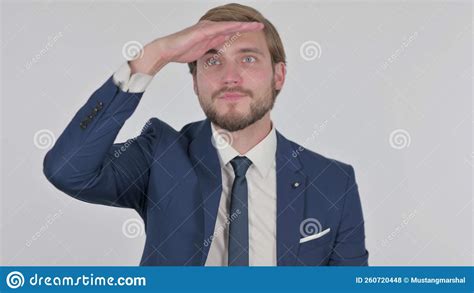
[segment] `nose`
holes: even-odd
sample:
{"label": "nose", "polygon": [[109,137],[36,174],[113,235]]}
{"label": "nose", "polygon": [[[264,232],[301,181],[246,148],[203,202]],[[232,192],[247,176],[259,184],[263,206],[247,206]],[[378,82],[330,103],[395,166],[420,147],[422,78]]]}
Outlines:
{"label": "nose", "polygon": [[222,81],[225,86],[230,86],[228,87],[236,86],[240,86],[242,83],[242,79],[239,67],[237,66],[239,65],[234,62],[226,62],[228,63],[224,65],[225,67],[222,73]]}

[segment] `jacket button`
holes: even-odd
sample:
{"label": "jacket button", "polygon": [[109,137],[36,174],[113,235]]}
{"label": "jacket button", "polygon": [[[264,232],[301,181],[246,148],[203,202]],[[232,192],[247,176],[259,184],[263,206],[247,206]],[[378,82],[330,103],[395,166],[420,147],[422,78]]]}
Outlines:
{"label": "jacket button", "polygon": [[292,185],[293,188],[298,188],[300,185],[300,183],[298,182],[294,182]]}
{"label": "jacket button", "polygon": [[89,115],[88,118],[91,119],[95,117],[93,115]]}
{"label": "jacket button", "polygon": [[87,127],[87,123],[86,125],[83,121],[82,123],[81,121],[80,126],[83,130],[84,129]]}

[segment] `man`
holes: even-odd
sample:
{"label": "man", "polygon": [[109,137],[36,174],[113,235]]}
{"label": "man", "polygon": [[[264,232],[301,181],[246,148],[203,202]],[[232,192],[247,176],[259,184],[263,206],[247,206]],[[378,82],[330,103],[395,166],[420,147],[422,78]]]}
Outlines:
{"label": "man", "polygon": [[[140,265],[274,266],[301,265],[368,265],[368,253],[365,247],[364,222],[353,168],[343,163],[323,157],[288,140],[276,130],[270,116],[275,100],[284,83],[286,73],[284,48],[275,27],[255,9],[237,4],[229,4],[209,10],[197,24],[171,35],[156,39],[144,47],[139,57],[126,63],[95,92],[75,116],[44,159],[44,174],[56,187],[73,197],[87,202],[135,209],[144,220],[147,238]],[[185,125],[179,132],[157,118],[152,118],[145,126],[140,136],[121,144],[113,144],[118,132],[137,106],[147,85],[160,70],[170,62],[188,63],[193,79],[195,92],[208,119]]]}

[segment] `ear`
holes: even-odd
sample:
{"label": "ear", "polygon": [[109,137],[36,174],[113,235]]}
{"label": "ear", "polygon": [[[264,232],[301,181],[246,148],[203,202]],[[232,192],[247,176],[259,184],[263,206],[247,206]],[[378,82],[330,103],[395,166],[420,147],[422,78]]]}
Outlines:
{"label": "ear", "polygon": [[275,89],[277,90],[281,90],[285,81],[286,73],[286,67],[285,63],[281,62],[280,62],[274,65],[274,75]]}

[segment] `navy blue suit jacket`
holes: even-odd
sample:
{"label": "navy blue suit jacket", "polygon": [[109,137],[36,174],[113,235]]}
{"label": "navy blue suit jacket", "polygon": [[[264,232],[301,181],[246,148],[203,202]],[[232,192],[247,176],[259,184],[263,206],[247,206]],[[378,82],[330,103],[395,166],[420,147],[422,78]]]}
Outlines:
{"label": "navy blue suit jacket", "polygon": [[[221,171],[217,152],[211,142],[211,129],[209,119],[188,124],[178,131],[156,118],[150,119],[139,136],[122,143],[114,143],[118,132],[137,107],[142,95],[124,92],[118,88],[110,77],[100,88],[96,90],[74,117],[44,159],[44,172],[48,180],[60,190],[77,199],[91,203],[135,209],[145,222],[146,242],[140,265],[204,265],[209,251],[208,241],[213,233],[222,190]],[[358,190],[352,167],[312,152],[287,139],[277,131],[277,148],[276,159],[277,181],[277,262],[278,266],[297,265],[368,265],[368,253],[365,247],[364,223]],[[318,219],[323,231],[330,227],[330,232],[323,237],[300,244],[300,226],[303,221],[310,218]]]}

